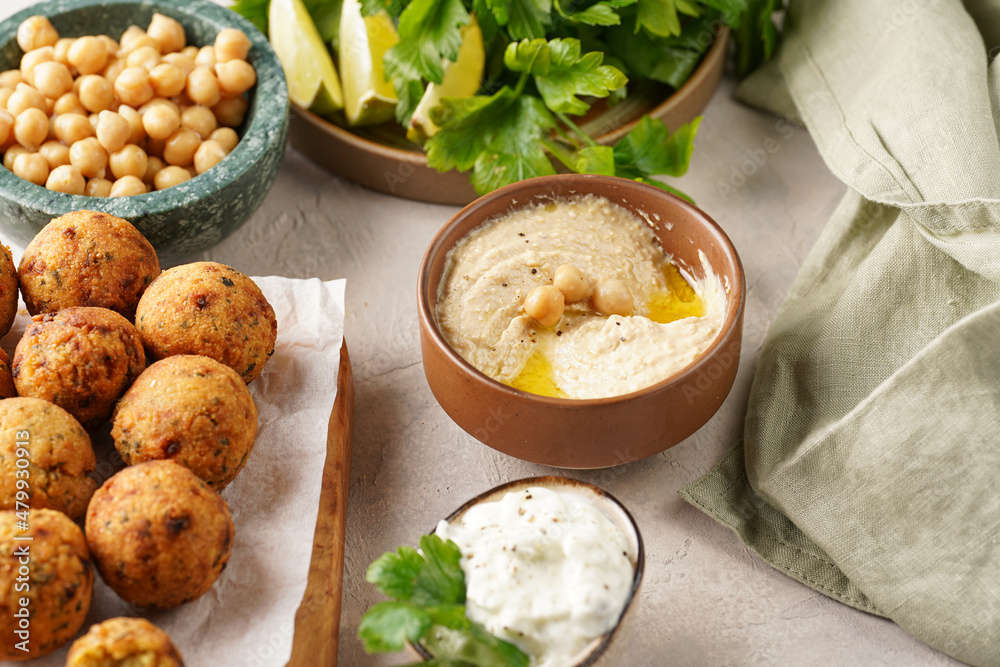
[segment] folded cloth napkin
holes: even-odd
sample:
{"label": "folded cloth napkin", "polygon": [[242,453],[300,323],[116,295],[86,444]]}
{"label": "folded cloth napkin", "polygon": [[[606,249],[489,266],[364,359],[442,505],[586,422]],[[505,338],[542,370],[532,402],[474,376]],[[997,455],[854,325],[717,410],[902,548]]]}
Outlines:
{"label": "folded cloth napkin", "polygon": [[989,61],[1000,34],[1000,0],[792,0],[786,16],[784,42],[776,59],[743,86],[750,102],[801,117],[831,171],[850,188],[807,258],[767,336],[751,390],[743,440],[714,470],[682,491],[684,497],[728,527],[770,564],[818,591],[860,609],[888,617],[922,641],[973,665],[1000,665],[1000,140],[1000,61]]}

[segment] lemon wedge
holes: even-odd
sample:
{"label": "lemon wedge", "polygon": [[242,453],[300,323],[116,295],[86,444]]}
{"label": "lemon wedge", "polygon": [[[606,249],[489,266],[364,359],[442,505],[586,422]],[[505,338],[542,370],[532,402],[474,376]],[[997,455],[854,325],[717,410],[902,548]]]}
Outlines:
{"label": "lemon wedge", "polygon": [[348,123],[353,126],[378,124],[392,119],[398,99],[392,84],[385,80],[383,62],[384,54],[400,40],[388,13],[383,11],[373,16],[363,17],[359,0],[344,0],[341,17],[339,62],[345,103],[344,110]]}
{"label": "lemon wedge", "polygon": [[431,119],[430,112],[445,97],[468,97],[475,94],[480,86],[485,64],[485,55],[482,32],[474,15],[470,15],[470,22],[461,28],[462,40],[455,62],[448,61],[444,62],[444,75],[440,84],[429,83],[411,118],[410,125],[407,131],[407,139],[419,144],[435,134],[440,129]]}
{"label": "lemon wedge", "polygon": [[343,94],[333,61],[315,25],[301,0],[271,0],[268,12],[269,30],[269,39],[281,63],[286,77],[290,99],[298,105],[320,115],[328,114],[343,108]]}

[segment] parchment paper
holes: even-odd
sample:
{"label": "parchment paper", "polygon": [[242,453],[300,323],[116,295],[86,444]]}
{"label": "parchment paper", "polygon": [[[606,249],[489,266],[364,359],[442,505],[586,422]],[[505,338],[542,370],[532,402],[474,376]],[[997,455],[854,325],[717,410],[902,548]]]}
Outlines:
{"label": "parchment paper", "polygon": [[[124,602],[96,576],[93,604],[80,635],[93,624],[115,616],[143,616],[169,633],[188,667],[268,667],[285,665],[290,659],[295,613],[305,591],[326,453],[327,425],[336,395],[340,351],[343,338],[345,281],[295,280],[277,277],[254,278],[275,310],[278,324],[277,349],[259,377],[248,385],[259,412],[259,430],[254,448],[239,476],[222,493],[231,510],[236,532],[229,564],[212,589],[200,599],[166,612],[148,612]],[[123,465],[105,430],[94,439],[101,483]],[[30,318],[22,309],[11,331],[0,343],[10,355]],[[27,663],[1,663],[63,667],[69,644],[54,653]]]}

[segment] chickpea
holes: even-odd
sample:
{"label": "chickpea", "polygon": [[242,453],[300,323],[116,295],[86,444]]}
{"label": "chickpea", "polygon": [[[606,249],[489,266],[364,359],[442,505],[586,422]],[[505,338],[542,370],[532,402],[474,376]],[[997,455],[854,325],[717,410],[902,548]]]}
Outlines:
{"label": "chickpea", "polygon": [[16,159],[20,154],[31,152],[22,146],[15,144],[5,151],[3,158],[4,167],[10,171],[13,171],[13,166]]}
{"label": "chickpea", "polygon": [[53,128],[56,138],[60,141],[68,145],[72,145],[83,139],[93,136],[94,131],[87,116],[76,114],[57,115],[53,122]]}
{"label": "chickpea", "polygon": [[186,46],[186,35],[183,27],[179,22],[172,18],[159,13],[154,13],[151,21],[147,29],[148,36],[157,41],[161,49],[161,53],[170,53],[179,51]]}
{"label": "chickpea", "polygon": [[595,309],[603,315],[613,315],[628,316],[632,313],[633,298],[627,286],[620,280],[611,278],[599,281],[593,291],[593,301]]}
{"label": "chickpea", "polygon": [[163,160],[155,156],[149,156],[147,159],[147,165],[145,174],[143,176],[143,181],[148,185],[152,185],[157,174],[167,166],[163,161]]}
{"label": "chickpea", "polygon": [[107,197],[111,195],[112,183],[111,181],[105,178],[94,178],[88,180],[86,184],[84,194],[88,196],[101,197]]}
{"label": "chickpea", "polygon": [[49,134],[49,122],[45,112],[34,108],[30,108],[23,111],[14,118],[14,135],[18,143],[30,151],[37,151]]}
{"label": "chickpea", "polygon": [[544,327],[551,327],[557,324],[563,315],[565,303],[562,292],[550,285],[543,285],[534,289],[529,293],[524,302],[524,308],[526,313]]}
{"label": "chickpea", "polygon": [[39,149],[39,153],[46,159],[50,170],[60,166],[70,164],[69,152],[69,148],[58,140],[50,140],[43,143]]}
{"label": "chickpea", "polygon": [[114,90],[120,100],[127,105],[134,107],[140,106],[151,99],[155,93],[147,71],[138,67],[127,67],[118,76],[114,84]]}
{"label": "chickpea", "polygon": [[131,134],[131,128],[129,124],[120,114],[108,110],[100,111],[96,133],[97,139],[105,149],[110,153],[120,150],[127,142]]}
{"label": "chickpea", "polygon": [[154,49],[158,54],[160,49],[159,45],[157,42],[147,35],[143,35],[138,37],[131,41],[127,49],[123,49],[126,56],[127,55],[139,49],[148,47]]}
{"label": "chickpea", "polygon": [[14,162],[12,171],[18,177],[28,181],[37,185],[44,185],[49,175],[49,166],[46,160],[41,154],[26,152],[17,156]]}
{"label": "chickpea", "polygon": [[7,110],[0,108],[0,145],[5,144],[11,136],[14,123],[14,116]]}
{"label": "chickpea", "polygon": [[181,166],[191,164],[197,150],[201,143],[200,137],[194,132],[186,128],[180,128],[171,135],[165,142],[163,149],[163,158],[169,165]]}
{"label": "chickpea", "polygon": [[71,64],[68,59],[68,52],[75,40],[74,38],[60,38],[53,47],[53,60],[69,67]]}
{"label": "chickpea", "polygon": [[32,16],[21,23],[18,28],[17,35],[17,43],[25,53],[41,47],[55,45],[59,38],[58,33],[47,18],[43,16]]}
{"label": "chickpea", "polygon": [[155,139],[166,139],[172,135],[181,125],[180,115],[167,105],[157,105],[147,111],[141,116],[144,128],[148,137]]}
{"label": "chickpea", "polygon": [[114,58],[116,58],[120,47],[117,41],[106,35],[98,35],[97,37],[105,47],[109,61]]}
{"label": "chickpea", "polygon": [[231,97],[222,100],[212,108],[219,124],[224,126],[233,127],[238,127],[243,123],[248,106],[247,101],[241,97]]}
{"label": "chickpea", "polygon": [[164,107],[169,109],[175,114],[180,115],[180,107],[170,99],[155,97],[145,104],[139,107],[138,112],[140,116],[144,116],[149,111],[158,107]]}
{"label": "chickpea", "polygon": [[134,144],[130,144],[123,147],[110,155],[109,162],[111,172],[117,180],[129,175],[142,178],[146,175],[148,164],[148,157],[145,151],[140,147]]}
{"label": "chickpea", "polygon": [[8,70],[0,74],[0,88],[10,89],[11,91],[15,90],[18,84],[22,83],[26,83],[21,76],[20,70]]}
{"label": "chickpea", "polygon": [[99,123],[100,117],[98,113],[93,113],[88,115],[88,119],[95,135],[96,135],[97,130]]}
{"label": "chickpea", "polygon": [[161,190],[178,185],[191,179],[191,175],[187,170],[179,166],[166,166],[155,175],[154,184],[156,190]]}
{"label": "chickpea", "polygon": [[219,32],[214,43],[215,51],[215,57],[218,62],[227,62],[234,59],[245,60],[251,47],[251,43],[248,37],[240,30],[233,28],[228,28]]}
{"label": "chickpea", "polygon": [[44,96],[54,100],[71,91],[73,87],[73,79],[69,69],[64,65],[57,62],[45,62],[36,65],[33,72],[35,87]]}
{"label": "chickpea", "polygon": [[170,53],[162,57],[164,62],[173,65],[182,71],[185,79],[196,66],[194,58],[182,53]]}
{"label": "chickpea", "polygon": [[243,60],[232,60],[216,64],[215,69],[220,89],[225,94],[230,96],[242,94],[256,83],[256,74],[253,66]]}
{"label": "chickpea", "polygon": [[103,177],[108,164],[108,154],[95,137],[89,137],[73,143],[70,147],[70,157],[71,165],[77,168],[83,176],[88,178]]}
{"label": "chickpea", "polygon": [[125,60],[127,67],[140,67],[148,71],[150,71],[161,62],[161,56],[157,49],[151,46],[144,46],[133,50],[127,55]]}
{"label": "chickpea", "polygon": [[20,61],[20,65],[22,76],[25,82],[34,85],[34,68],[40,64],[54,61],[54,49],[50,46],[46,46],[32,51],[25,54]]}
{"label": "chickpea", "polygon": [[190,164],[183,167],[188,173],[191,179],[199,175],[195,168],[193,164]]}
{"label": "chickpea", "polygon": [[7,101],[7,110],[16,117],[26,110],[32,108],[45,111],[47,107],[44,96],[33,87],[25,83],[19,83],[16,88]]}
{"label": "chickpea", "polygon": [[217,121],[215,116],[211,109],[205,106],[199,105],[196,105],[185,108],[181,114],[181,125],[196,132],[203,139],[207,139],[217,127]]}
{"label": "chickpea", "polygon": [[185,89],[186,81],[186,76],[185,72],[175,65],[163,61],[150,70],[150,78],[156,95],[166,98],[172,97],[181,93]]}
{"label": "chickpea", "polygon": [[586,279],[582,271],[574,265],[560,265],[556,270],[553,280],[553,285],[562,292],[567,303],[571,303],[585,299],[590,297],[593,292],[591,285]]}
{"label": "chickpea", "polygon": [[130,25],[122,35],[119,41],[120,43],[120,49],[126,52],[131,51],[136,40],[147,35],[143,29],[136,25]]}
{"label": "chickpea", "polygon": [[195,68],[188,76],[186,87],[186,91],[189,97],[197,104],[203,104],[210,107],[215,105],[219,102],[221,95],[218,82],[213,72],[209,68],[200,66]]}
{"label": "chickpea", "polygon": [[223,147],[216,142],[209,140],[203,142],[198,148],[194,156],[193,163],[198,174],[206,172],[224,159],[228,153]]}
{"label": "chickpea", "polygon": [[127,175],[115,181],[111,188],[110,197],[130,196],[142,194],[146,194],[146,186],[139,177],[131,175]]}
{"label": "chickpea", "polygon": [[57,115],[68,114],[73,113],[83,115],[87,114],[88,110],[84,107],[76,93],[68,92],[58,98],[55,103],[53,109],[53,113]]}
{"label": "chickpea", "polygon": [[193,61],[194,61],[197,56],[200,49],[199,47],[192,45],[188,45],[182,49],[179,53]]}
{"label": "chickpea", "polygon": [[113,85],[119,75],[126,67],[126,62],[124,59],[114,58],[109,60],[108,64],[102,72],[102,75]]}
{"label": "chickpea", "polygon": [[138,144],[142,142],[147,137],[143,126],[141,117],[137,111],[130,106],[124,104],[119,107],[118,112],[128,123],[131,129],[131,134],[128,140],[129,143]]}
{"label": "chickpea", "polygon": [[214,48],[213,46],[204,46],[199,49],[197,54],[194,59],[196,67],[205,67],[210,69],[214,68],[217,61]]}
{"label": "chickpea", "polygon": [[101,71],[107,63],[108,59],[107,46],[96,36],[85,36],[76,39],[69,49],[67,55],[70,64],[78,70],[83,75],[95,74]]}
{"label": "chickpea", "polygon": [[77,94],[82,105],[90,112],[99,112],[109,108],[114,101],[115,90],[111,83],[105,78],[99,75],[91,74],[78,79],[79,85]]}
{"label": "chickpea", "polygon": [[226,127],[222,128],[218,128],[209,135],[209,139],[216,142],[226,150],[227,154],[233,151],[238,143],[239,139],[238,134],[231,128]]}
{"label": "chickpea", "polygon": [[80,195],[84,194],[85,188],[85,180],[79,169],[71,165],[65,165],[57,167],[51,171],[45,185],[48,189],[65,193]]}

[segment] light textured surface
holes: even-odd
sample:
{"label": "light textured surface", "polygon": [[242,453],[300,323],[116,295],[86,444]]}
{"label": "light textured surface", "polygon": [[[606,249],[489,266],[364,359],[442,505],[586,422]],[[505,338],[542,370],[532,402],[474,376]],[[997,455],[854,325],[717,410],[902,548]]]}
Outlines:
{"label": "light textured surface", "polygon": [[[845,190],[827,170],[806,131],[732,102],[733,83],[726,79],[707,110],[690,171],[679,184],[728,231],[743,258],[748,286],[743,358],[736,385],[720,412],[697,434],[663,454],[622,467],[571,475],[605,487],[630,508],[643,532],[647,550],[647,572],[636,614],[624,637],[631,644],[622,665],[865,665],[958,665],[915,640],[891,623],[832,601],[772,569],[740,543],[737,537],[683,501],[676,490],[707,472],[738,439],[751,376],[762,339],[806,253]],[[494,452],[461,431],[438,407],[423,378],[418,343],[415,293],[417,266],[430,237],[458,209],[406,201],[372,192],[327,174],[289,148],[274,188],[248,224],[202,257],[224,262],[252,275],[278,274],[293,277],[347,278],[346,338],[355,372],[357,400],[348,521],[340,664],[345,667],[404,663],[403,657],[366,657],[354,635],[359,617],[380,596],[363,579],[367,564],[386,550],[416,539],[468,498],[506,480],[553,472]],[[5,0],[0,6],[2,16],[28,5],[27,0]]]}

